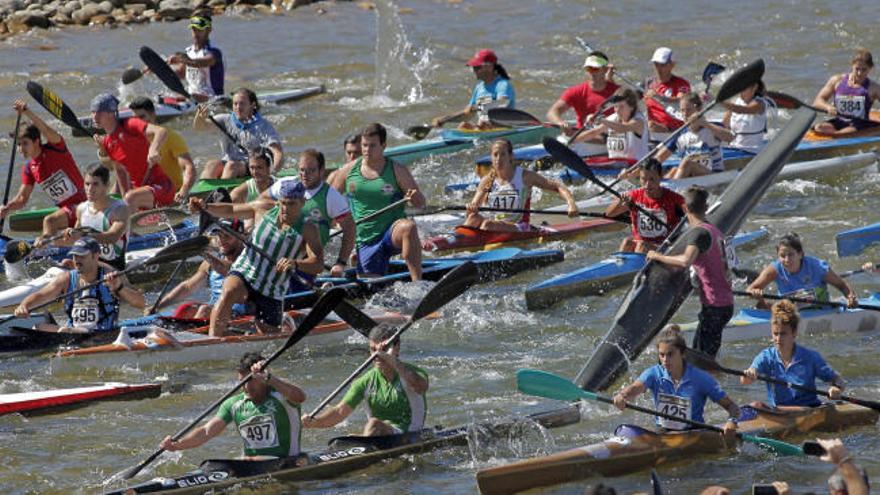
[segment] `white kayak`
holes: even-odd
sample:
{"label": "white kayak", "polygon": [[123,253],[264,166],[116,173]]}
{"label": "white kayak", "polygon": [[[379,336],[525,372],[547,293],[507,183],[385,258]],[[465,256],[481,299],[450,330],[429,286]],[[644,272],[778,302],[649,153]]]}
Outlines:
{"label": "white kayak", "polygon": [[106,383],[102,385],[83,387],[4,394],[0,394],[0,415],[15,413],[30,415],[47,413],[95,401],[117,399],[136,399],[150,397],[157,397],[161,392],[161,384],[144,384]]}

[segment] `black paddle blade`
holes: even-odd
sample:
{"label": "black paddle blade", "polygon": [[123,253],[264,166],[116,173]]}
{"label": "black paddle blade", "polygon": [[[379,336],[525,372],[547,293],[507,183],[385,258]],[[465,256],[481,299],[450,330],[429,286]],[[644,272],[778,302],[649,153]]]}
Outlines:
{"label": "black paddle blade", "polygon": [[336,307],[335,311],[338,316],[364,337],[368,337],[371,330],[379,324],[365,313],[347,301],[343,300]]}
{"label": "black paddle blade", "polygon": [[277,350],[271,357],[266,360],[266,366],[283,352],[291,347],[307,335],[310,331],[323,322],[326,317],[333,311],[337,309],[340,303],[344,302],[344,298],[346,294],[345,290],[337,287],[329,290],[322,295],[296,329],[291,335],[282,347]]}
{"label": "black paddle blade", "polygon": [[20,261],[26,257],[33,249],[32,245],[22,240],[18,240],[16,241],[7,242],[4,256],[4,260],[8,263],[15,263]]}
{"label": "black paddle blade", "polygon": [[496,125],[506,127],[526,127],[542,125],[542,122],[536,117],[524,111],[511,108],[493,108],[488,110],[488,117],[491,122]]}
{"label": "black paddle blade", "polygon": [[592,171],[578,154],[565,145],[561,143],[556,139],[547,135],[543,140],[542,143],[546,151],[552,155],[555,160],[561,163],[565,166],[579,173],[592,182],[599,183],[604,187],[608,187],[596,178]]}
{"label": "black paddle blade", "polygon": [[145,264],[155,264],[183,260],[200,253],[210,244],[210,239],[204,235],[200,235],[174,243],[160,250],[151,258]]}
{"label": "black paddle blade", "polygon": [[408,136],[416,140],[423,140],[429,134],[433,127],[422,125],[417,125],[415,126],[411,126],[404,130],[404,133]]}
{"label": "black paddle blade", "polygon": [[469,261],[452,270],[440,279],[434,287],[423,297],[411,318],[413,321],[421,319],[437,310],[466,291],[466,290],[479,281],[479,271],[475,263]]}
{"label": "black paddle blade", "polygon": [[733,73],[724,83],[719,90],[716,96],[716,102],[722,102],[736,95],[746,89],[750,86],[760,81],[765,71],[765,67],[763,59],[757,59],[757,60]]}
{"label": "black paddle blade", "polygon": [[191,96],[184,87],[180,79],[163,58],[147,46],[142,46],[139,51],[139,56],[144,63],[163,83],[167,88],[174,92],[182,95],[189,99]]}
{"label": "black paddle blade", "polygon": [[80,123],[76,115],[64,102],[58,95],[33,81],[28,81],[26,85],[27,92],[45,109],[51,114],[68,126],[83,133],[83,135],[92,136],[93,133],[85,129]]}
{"label": "black paddle blade", "polygon": [[123,73],[121,77],[122,83],[126,85],[131,83],[143,77],[143,73],[140,69],[134,68],[127,68]]}
{"label": "black paddle blade", "polygon": [[655,470],[651,469],[651,482],[653,495],[664,495],[664,493],[661,480]]}
{"label": "black paddle blade", "polygon": [[722,366],[711,356],[699,350],[688,347],[685,351],[685,357],[688,363],[692,364],[703,370],[710,371],[722,371]]}
{"label": "black paddle blade", "polygon": [[795,109],[799,108],[804,104],[798,99],[790,95],[784,93],[773,91],[766,91],[766,96],[772,99],[776,103],[777,107],[787,109]]}

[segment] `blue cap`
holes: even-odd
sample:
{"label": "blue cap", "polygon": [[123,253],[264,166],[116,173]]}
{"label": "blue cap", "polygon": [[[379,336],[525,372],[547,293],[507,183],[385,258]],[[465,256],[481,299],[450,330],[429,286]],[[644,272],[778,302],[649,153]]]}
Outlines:
{"label": "blue cap", "polygon": [[304,198],[306,190],[304,185],[299,180],[285,180],[279,185],[276,196],[276,200],[287,200],[300,199]]}
{"label": "blue cap", "polygon": [[71,255],[84,256],[91,253],[96,253],[100,251],[100,245],[93,237],[84,237],[79,239],[74,243],[69,252]]}
{"label": "blue cap", "polygon": [[113,113],[117,112],[119,101],[116,97],[109,93],[101,93],[94,97],[91,102],[90,107],[91,112],[109,112]]}

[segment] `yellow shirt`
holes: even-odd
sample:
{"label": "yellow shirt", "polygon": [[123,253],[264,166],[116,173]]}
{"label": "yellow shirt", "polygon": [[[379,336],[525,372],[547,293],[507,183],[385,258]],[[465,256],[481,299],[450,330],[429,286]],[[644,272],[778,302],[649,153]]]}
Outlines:
{"label": "yellow shirt", "polygon": [[179,155],[188,154],[188,147],[182,136],[177,132],[166,127],[167,136],[160,151],[160,160],[159,165],[164,173],[170,178],[174,185],[175,189],[179,189],[183,183],[182,170],[178,160]]}

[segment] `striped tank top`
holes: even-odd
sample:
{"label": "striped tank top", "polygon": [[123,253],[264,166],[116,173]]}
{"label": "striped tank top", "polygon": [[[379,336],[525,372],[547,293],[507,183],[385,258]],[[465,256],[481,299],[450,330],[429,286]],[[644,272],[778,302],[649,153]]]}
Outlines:
{"label": "striped tank top", "polygon": [[289,273],[279,273],[274,268],[277,261],[281,258],[293,258],[297,252],[302,241],[299,233],[292,227],[281,228],[278,226],[279,206],[275,206],[265,214],[253,230],[250,241],[255,245],[260,247],[271,256],[272,260],[267,259],[250,247],[246,246],[243,252],[232,265],[231,270],[240,273],[244,279],[254,290],[267,297],[279,300],[285,295],[288,283]]}

